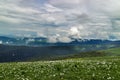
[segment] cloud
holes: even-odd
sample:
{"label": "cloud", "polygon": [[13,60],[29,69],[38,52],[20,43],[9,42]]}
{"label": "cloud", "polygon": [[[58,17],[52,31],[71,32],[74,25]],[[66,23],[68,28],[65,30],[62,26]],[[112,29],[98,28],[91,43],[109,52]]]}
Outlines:
{"label": "cloud", "polygon": [[[78,39],[80,38],[85,39],[111,39],[111,36],[113,36],[117,39],[119,39],[120,35],[119,30],[120,30],[119,25],[120,27],[120,5],[119,0],[106,0],[108,1],[102,0],[71,0],[73,1],[67,0],[29,0],[29,4],[27,0],[1,0],[0,5],[0,22],[2,23],[6,23],[6,25],[4,25],[5,28],[0,28],[0,30],[4,29],[13,35],[16,33],[17,35],[26,36],[47,37],[49,42],[68,42],[72,41],[69,37]],[[0,27],[2,27],[3,25],[0,24]]]}
{"label": "cloud", "polygon": [[44,4],[45,7],[44,8],[46,11],[52,13],[57,12],[61,12],[62,10],[53,6],[54,5],[48,4]]}
{"label": "cloud", "polygon": [[1,44],[4,42],[0,41],[0,45]]}
{"label": "cloud", "polygon": [[119,0],[110,0],[106,1],[96,0],[92,1],[94,0],[89,0],[89,5],[90,9],[95,11],[99,13],[103,13],[109,16],[116,17],[120,17],[120,14],[118,14],[120,11],[120,7],[119,9],[120,5]]}
{"label": "cloud", "polygon": [[5,16],[0,16],[0,21],[11,23],[17,23],[25,21],[23,20],[14,18]]}
{"label": "cloud", "polygon": [[48,42],[53,43],[60,42],[64,43],[68,43],[72,41],[71,38],[67,37],[69,36],[64,36],[57,34],[53,36],[49,36],[48,38]]}

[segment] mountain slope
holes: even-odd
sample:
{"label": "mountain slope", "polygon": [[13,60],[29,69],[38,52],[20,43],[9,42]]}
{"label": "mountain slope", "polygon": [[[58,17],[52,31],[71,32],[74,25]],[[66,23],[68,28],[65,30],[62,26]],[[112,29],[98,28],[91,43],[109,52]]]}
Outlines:
{"label": "mountain slope", "polygon": [[46,38],[38,37],[40,38],[30,38],[26,37],[20,38],[15,37],[11,38],[10,37],[0,36],[0,62],[8,62],[21,61],[38,60],[45,60],[58,59],[62,58],[78,56],[79,57],[86,57],[99,56],[103,56],[106,54],[98,54],[101,53],[105,53],[103,52],[97,52],[95,51],[103,50],[107,49],[120,47],[120,41],[101,40],[97,39],[89,39],[91,40],[83,39],[85,40],[79,39],[73,39],[73,41],[69,43],[63,43],[59,42],[55,43],[49,43]]}
{"label": "mountain slope", "polygon": [[120,47],[116,48],[113,48],[105,50],[98,51],[104,53],[105,53],[109,55],[116,56],[120,56]]}
{"label": "mountain slope", "polygon": [[[8,45],[0,45],[0,62],[8,62],[23,61],[28,61],[33,60],[31,61],[40,60],[45,60],[60,59],[72,57],[89,57],[102,56],[106,56],[106,54],[108,55],[108,54],[111,55],[108,53],[106,53],[104,51],[100,52],[98,51],[100,50],[107,49],[111,48],[111,44],[104,45],[102,44],[103,45],[97,44],[98,45],[92,44],[91,45],[85,44],[87,45],[83,44],[85,45],[81,45],[67,46],[68,45],[64,46],[41,46],[37,47],[27,46],[16,46],[10,45],[12,46]],[[114,48],[117,47],[119,46],[117,45],[116,47],[114,44]],[[104,53],[105,53],[104,55],[103,53]],[[113,48],[113,45],[112,46]]]}

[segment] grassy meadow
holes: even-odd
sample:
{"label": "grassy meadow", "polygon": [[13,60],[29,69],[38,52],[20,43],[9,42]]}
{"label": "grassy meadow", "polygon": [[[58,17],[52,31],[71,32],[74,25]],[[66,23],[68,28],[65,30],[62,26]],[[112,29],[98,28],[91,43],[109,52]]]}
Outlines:
{"label": "grassy meadow", "polygon": [[115,56],[120,56],[120,48],[110,48],[112,49],[102,50],[100,52],[104,53],[108,56],[112,56],[110,55]]}
{"label": "grassy meadow", "polygon": [[1,63],[0,66],[0,80],[119,80],[120,78],[120,57],[93,57],[89,58],[79,58],[69,59],[53,61],[47,61],[29,62],[24,62],[6,63]]}

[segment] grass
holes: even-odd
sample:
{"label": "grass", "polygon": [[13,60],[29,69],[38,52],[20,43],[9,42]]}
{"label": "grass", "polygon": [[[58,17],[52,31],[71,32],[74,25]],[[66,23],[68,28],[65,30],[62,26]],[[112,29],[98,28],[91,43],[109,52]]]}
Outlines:
{"label": "grass", "polygon": [[8,63],[1,63],[0,66],[0,80],[119,80],[120,78],[120,57],[93,57],[91,58],[84,58],[68,59],[64,60],[50,61],[46,61],[30,62],[26,62]]}
{"label": "grass", "polygon": [[118,56],[120,56],[120,48],[111,48],[113,49],[109,49],[100,51],[100,52],[107,53],[109,55],[115,56],[113,55]]}

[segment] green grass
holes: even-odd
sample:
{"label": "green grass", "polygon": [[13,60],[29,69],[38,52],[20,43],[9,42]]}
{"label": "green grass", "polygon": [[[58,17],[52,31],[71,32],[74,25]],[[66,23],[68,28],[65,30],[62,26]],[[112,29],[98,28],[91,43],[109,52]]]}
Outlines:
{"label": "green grass", "polygon": [[107,53],[109,55],[116,56],[120,56],[120,48],[111,48],[113,49],[109,49],[100,51],[100,52]]}
{"label": "green grass", "polygon": [[8,63],[1,63],[0,66],[0,80],[119,80],[120,78],[120,57],[93,57],[89,58],[82,58],[70,59],[54,61],[46,61],[30,62],[26,62]]}

